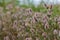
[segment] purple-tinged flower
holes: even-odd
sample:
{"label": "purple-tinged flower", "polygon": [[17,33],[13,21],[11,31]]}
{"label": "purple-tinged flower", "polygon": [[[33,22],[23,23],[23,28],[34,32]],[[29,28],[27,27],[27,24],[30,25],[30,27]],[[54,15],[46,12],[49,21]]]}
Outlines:
{"label": "purple-tinged flower", "polygon": [[48,22],[48,18],[49,19],[47,15],[46,14],[42,16],[42,17],[43,20],[47,20]]}
{"label": "purple-tinged flower", "polygon": [[11,15],[11,11],[7,11],[6,13],[7,15]]}
{"label": "purple-tinged flower", "polygon": [[33,17],[31,20],[31,24],[34,23],[35,24],[36,23],[36,19]]}
{"label": "purple-tinged flower", "polygon": [[56,29],[54,29],[53,32],[54,35],[58,34],[58,30]]}
{"label": "purple-tinged flower", "polygon": [[12,40],[16,40],[16,38],[13,34],[12,36]]}
{"label": "purple-tinged flower", "polygon": [[57,21],[60,26],[60,17],[58,17]]}
{"label": "purple-tinged flower", "polygon": [[46,20],[42,20],[42,23],[45,24],[49,21]]}
{"label": "purple-tinged flower", "polygon": [[42,14],[38,12],[36,12],[35,11],[34,16],[38,17],[42,16]]}
{"label": "purple-tinged flower", "polygon": [[12,14],[12,18],[15,19],[19,18],[18,17],[18,14]]}
{"label": "purple-tinged flower", "polygon": [[32,27],[30,30],[31,33],[34,33],[35,31]]}
{"label": "purple-tinged flower", "polygon": [[4,39],[5,40],[10,40],[9,36],[5,36]]}
{"label": "purple-tinged flower", "polygon": [[45,32],[43,32],[42,35],[45,39],[47,37],[47,33]]}
{"label": "purple-tinged flower", "polygon": [[20,12],[20,7],[18,6],[14,7],[16,8],[16,12]]}
{"label": "purple-tinged flower", "polygon": [[13,23],[13,28],[16,29],[17,29],[17,25],[18,23],[16,19]]}
{"label": "purple-tinged flower", "polygon": [[20,31],[17,35],[17,38],[21,37],[20,36]]}
{"label": "purple-tinged flower", "polygon": [[38,36],[37,38],[36,36],[36,40],[39,40]]}
{"label": "purple-tinged flower", "polygon": [[52,14],[52,10],[50,9],[49,9],[47,15],[49,18]]}
{"label": "purple-tinged flower", "polygon": [[25,22],[25,26],[29,26],[30,24],[27,22]]}
{"label": "purple-tinged flower", "polygon": [[27,10],[26,8],[26,12],[31,14],[32,13],[32,9],[30,8],[28,8]]}
{"label": "purple-tinged flower", "polygon": [[25,13],[26,8],[25,10],[25,8],[20,8],[20,11],[22,14]]}
{"label": "purple-tinged flower", "polygon": [[7,31],[7,28],[5,27],[1,30],[6,31]]}
{"label": "purple-tinged flower", "polygon": [[12,10],[13,6],[12,4],[8,4],[6,7],[6,9],[10,10],[11,8]]}
{"label": "purple-tinged flower", "polygon": [[29,37],[24,40],[33,40],[31,39],[33,38]]}
{"label": "purple-tinged flower", "polygon": [[44,26],[44,29],[49,29],[49,25],[47,21]]}

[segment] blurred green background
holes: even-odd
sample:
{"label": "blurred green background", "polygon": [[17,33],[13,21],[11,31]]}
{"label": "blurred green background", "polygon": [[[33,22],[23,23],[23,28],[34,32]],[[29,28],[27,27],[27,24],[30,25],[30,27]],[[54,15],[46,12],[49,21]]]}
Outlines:
{"label": "blurred green background", "polygon": [[[5,6],[11,2],[12,3],[15,5],[19,5],[21,7],[28,8],[32,8],[32,10],[36,12],[37,10],[37,12],[41,12],[46,13],[47,11],[46,7],[45,9],[43,5],[45,3],[49,4],[47,3],[50,1],[46,2],[43,0],[40,1],[38,5],[36,4],[37,5],[36,7],[33,0],[32,1],[28,0],[24,0],[22,2],[24,3],[22,4],[20,0],[0,0],[0,6],[2,6],[5,10]],[[53,10],[52,8],[53,14],[53,15],[57,15],[56,14],[60,15],[60,4],[58,4],[57,0],[55,0],[57,4],[53,4],[55,3],[53,0],[53,3],[51,3],[53,6]],[[28,2],[26,5],[26,1]],[[38,3],[37,1],[36,3]]]}

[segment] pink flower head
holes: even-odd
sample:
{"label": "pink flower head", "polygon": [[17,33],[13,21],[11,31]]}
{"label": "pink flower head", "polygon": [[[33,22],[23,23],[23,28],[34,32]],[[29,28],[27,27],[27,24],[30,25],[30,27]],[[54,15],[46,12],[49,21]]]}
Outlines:
{"label": "pink flower head", "polygon": [[20,11],[20,7],[18,6],[16,6],[16,10],[19,11]]}
{"label": "pink flower head", "polygon": [[44,27],[45,29],[49,29],[49,24],[47,23],[45,23]]}
{"label": "pink flower head", "polygon": [[58,34],[58,30],[54,29],[53,32],[54,35]]}
{"label": "pink flower head", "polygon": [[6,13],[8,17],[10,15],[11,17],[11,13],[12,12],[8,11]]}
{"label": "pink flower head", "polygon": [[24,40],[33,40],[31,39],[33,38],[29,37]]}
{"label": "pink flower head", "polygon": [[43,31],[42,36],[46,38],[47,37],[47,33],[45,31],[44,33]]}
{"label": "pink flower head", "polygon": [[13,28],[17,29],[17,23],[18,23],[16,19],[13,23]]}
{"label": "pink flower head", "polygon": [[6,36],[5,38],[4,36],[4,40],[10,40],[9,36]]}
{"label": "pink flower head", "polygon": [[8,10],[13,8],[13,5],[11,4],[9,4],[6,6],[6,10],[7,8]]}
{"label": "pink flower head", "polygon": [[30,8],[25,10],[29,13],[32,13],[32,9]]}

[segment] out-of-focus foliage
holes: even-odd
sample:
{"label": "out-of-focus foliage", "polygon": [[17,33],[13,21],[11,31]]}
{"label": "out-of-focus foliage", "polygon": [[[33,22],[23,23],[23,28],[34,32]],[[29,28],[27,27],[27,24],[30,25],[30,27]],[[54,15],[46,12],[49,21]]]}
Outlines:
{"label": "out-of-focus foliage", "polygon": [[15,5],[19,5],[20,1],[18,0],[0,0],[0,6],[3,7],[5,13],[6,9],[6,5],[10,4],[11,2],[15,7]]}
{"label": "out-of-focus foliage", "polygon": [[19,5],[20,1],[18,0],[0,0],[0,6],[4,6],[5,4],[5,6],[11,2],[15,4],[15,5]]}
{"label": "out-of-focus foliage", "polygon": [[[36,11],[46,13],[47,11],[47,9],[43,7],[44,1],[42,0],[38,6],[35,6],[33,2],[33,0],[30,2],[30,0],[26,0],[28,1],[28,5],[27,6],[25,0],[24,1],[23,0],[24,4],[20,5],[20,1],[18,0],[0,0],[0,6],[4,7],[5,10],[5,6],[10,3],[12,2],[14,5],[19,5],[21,7],[28,8],[32,8],[33,11]],[[60,15],[60,12],[59,7],[60,5],[55,5],[54,4],[53,8],[52,12],[53,10],[53,16],[57,15],[56,14]]]}

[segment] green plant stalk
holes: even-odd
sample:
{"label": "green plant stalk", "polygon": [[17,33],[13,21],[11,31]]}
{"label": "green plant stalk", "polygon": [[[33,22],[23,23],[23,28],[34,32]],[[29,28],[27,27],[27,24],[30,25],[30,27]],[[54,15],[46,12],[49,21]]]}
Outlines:
{"label": "green plant stalk", "polygon": [[5,11],[5,0],[3,0],[3,7]]}

